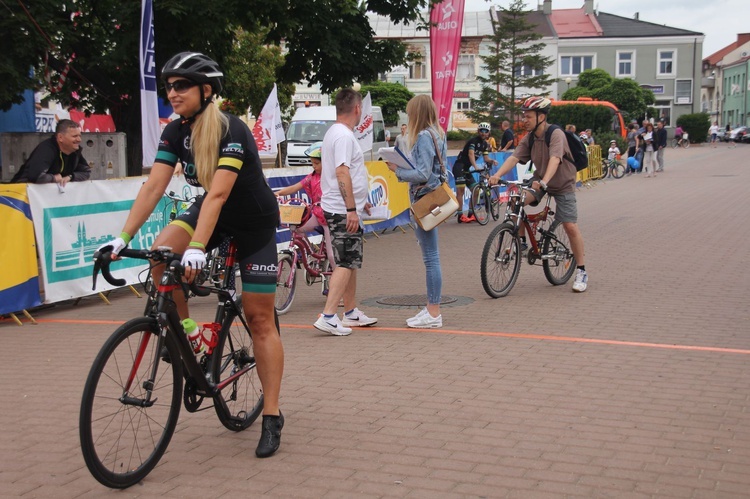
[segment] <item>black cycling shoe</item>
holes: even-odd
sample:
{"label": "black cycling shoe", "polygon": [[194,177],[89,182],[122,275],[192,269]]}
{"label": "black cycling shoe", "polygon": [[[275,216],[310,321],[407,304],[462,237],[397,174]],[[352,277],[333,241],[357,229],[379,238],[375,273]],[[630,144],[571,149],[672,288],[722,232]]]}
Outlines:
{"label": "black cycling shoe", "polygon": [[262,458],[269,457],[277,451],[280,445],[281,430],[284,425],[284,417],[280,410],[279,416],[263,415],[260,440],[255,452],[257,457]]}

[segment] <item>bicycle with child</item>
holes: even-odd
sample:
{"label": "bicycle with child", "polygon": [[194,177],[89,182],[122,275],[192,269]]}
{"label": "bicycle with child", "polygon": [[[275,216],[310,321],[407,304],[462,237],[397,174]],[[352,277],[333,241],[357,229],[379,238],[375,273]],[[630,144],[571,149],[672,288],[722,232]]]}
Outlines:
{"label": "bicycle with child", "polygon": [[291,238],[287,247],[281,250],[278,254],[277,283],[275,307],[278,314],[282,315],[289,311],[295,297],[297,282],[297,269],[302,269],[305,274],[305,281],[308,287],[318,282],[322,283],[322,294],[327,295],[329,281],[332,271],[331,264],[328,258],[325,238],[321,237],[320,245],[312,243],[305,232],[297,230],[305,223],[302,216],[306,212],[313,217],[311,207],[305,203],[298,204],[288,204],[280,206],[281,222],[289,227]]}
{"label": "bicycle with child", "polygon": [[[250,426],[262,412],[264,399],[256,368],[252,337],[241,307],[232,297],[228,272],[219,288],[184,283],[184,268],[181,264],[182,256],[165,247],[152,250],[124,248],[119,257],[148,260],[166,267],[160,283],[149,293],[145,316],[129,320],[115,331],[104,344],[94,361],[85,383],[79,418],[79,435],[85,464],[96,480],[110,488],[126,488],[139,482],[155,467],[167,449],[176,427],[181,405],[189,412],[213,408],[222,424],[229,430],[240,431]],[[182,288],[187,297],[187,287],[198,296],[218,295],[218,304],[213,322],[205,324],[189,338],[188,325],[180,321],[173,295],[174,290]],[[115,286],[123,286],[126,280],[114,278],[110,272],[111,248],[96,252],[93,278],[94,290],[99,271],[108,282]],[[236,256],[236,246],[231,240],[227,260],[232,265]],[[204,399],[210,399],[214,405],[201,408]]]}
{"label": "bicycle with child", "polygon": [[491,186],[489,182],[490,173],[489,168],[485,163],[484,168],[476,170],[472,167],[469,172],[476,173],[479,177],[478,182],[472,187],[470,201],[470,208],[479,224],[482,225],[487,225],[491,214],[493,220],[498,220],[500,216],[500,211],[502,202],[500,197],[499,186]]}
{"label": "bicycle with child", "polygon": [[[501,179],[498,184],[508,186],[508,200],[504,221],[490,232],[483,249],[480,272],[483,287],[486,293],[493,298],[505,297],[514,286],[520,273],[521,262],[525,258],[530,265],[541,263],[546,278],[553,285],[564,285],[572,276],[576,269],[576,264],[568,237],[561,223],[553,220],[554,211],[550,207],[552,196],[548,196],[544,209],[540,213],[527,214],[525,210],[525,201],[528,194],[534,192],[531,187],[532,179],[521,181],[507,181]],[[530,246],[524,256],[521,239],[522,226],[529,240]]]}

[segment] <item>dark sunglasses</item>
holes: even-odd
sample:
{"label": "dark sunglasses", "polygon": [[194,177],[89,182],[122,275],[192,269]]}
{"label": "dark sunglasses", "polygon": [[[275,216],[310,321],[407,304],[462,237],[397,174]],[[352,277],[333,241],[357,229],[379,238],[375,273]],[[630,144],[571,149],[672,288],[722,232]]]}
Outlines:
{"label": "dark sunglasses", "polygon": [[195,86],[199,85],[199,83],[184,79],[180,80],[177,80],[171,83],[165,81],[164,87],[167,94],[172,90],[179,94],[185,93],[186,91]]}

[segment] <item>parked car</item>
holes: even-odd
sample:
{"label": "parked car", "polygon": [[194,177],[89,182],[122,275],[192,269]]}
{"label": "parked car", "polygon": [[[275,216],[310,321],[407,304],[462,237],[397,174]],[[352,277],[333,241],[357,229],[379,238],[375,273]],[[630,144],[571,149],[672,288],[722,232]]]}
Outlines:
{"label": "parked car", "polygon": [[734,140],[737,142],[746,143],[750,144],[750,129],[747,129],[740,135]]}
{"label": "parked car", "polygon": [[740,126],[730,131],[729,136],[729,141],[740,142],[742,137],[747,134],[748,128],[747,126]]}

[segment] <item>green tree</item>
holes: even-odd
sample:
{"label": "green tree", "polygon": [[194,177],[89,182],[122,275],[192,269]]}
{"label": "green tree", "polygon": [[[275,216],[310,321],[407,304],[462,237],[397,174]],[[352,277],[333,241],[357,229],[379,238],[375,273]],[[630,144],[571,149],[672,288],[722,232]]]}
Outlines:
{"label": "green tree", "polygon": [[[538,42],[543,36],[535,30],[536,25],[527,21],[526,17],[530,11],[525,9],[524,0],[515,0],[508,8],[499,8],[497,19],[492,21],[493,33],[491,39],[490,56],[483,57],[484,63],[483,68],[489,76],[477,76],[482,85],[482,90],[479,99],[472,99],[472,110],[466,113],[473,122],[489,121],[496,124],[504,119],[509,119],[512,123],[520,108],[519,97],[519,89],[529,90],[544,90],[554,82],[545,71],[552,63],[552,58],[540,55],[546,44]],[[508,89],[508,93],[502,93],[502,89]]]}
{"label": "green tree", "polygon": [[[279,47],[274,45],[267,45],[263,43],[268,31],[260,28],[249,31],[239,28],[234,33],[235,42],[232,52],[225,58],[225,93],[231,104],[227,106],[237,114],[246,114],[248,107],[256,117],[260,112],[277,80],[277,73],[284,64],[284,58]],[[277,90],[280,107],[283,111],[290,107],[295,89],[294,84],[282,83],[277,85]]]}
{"label": "green tree", "polygon": [[405,111],[407,102],[415,95],[401,84],[378,81],[374,82],[362,85],[360,92],[365,97],[369,91],[371,93],[372,103],[375,106],[380,106],[382,111],[384,121],[386,125],[393,125],[397,123],[399,111]]}
{"label": "green tree", "polygon": [[[168,58],[178,52],[190,50],[201,51],[214,58],[223,66],[234,47],[234,32],[239,26],[249,31],[260,25],[270,27],[263,44],[280,45],[283,39],[285,50],[284,63],[276,72],[279,83],[293,84],[302,80],[319,84],[324,92],[350,85],[352,81],[374,81],[378,74],[405,61],[404,45],[394,40],[376,40],[367,18],[367,11],[388,16],[394,22],[414,22],[429,0],[372,0],[366,4],[357,0],[321,0],[316,2],[251,0],[225,0],[221,2],[206,2],[202,0],[159,0],[154,3],[156,68],[161,68]],[[140,137],[139,48],[141,2],[133,0],[22,0],[3,3],[4,15],[0,17],[0,38],[3,48],[0,58],[0,74],[3,78],[0,94],[0,108],[7,108],[32,82],[27,75],[29,68],[36,68],[36,79],[41,85],[46,52],[52,55],[50,66],[57,71],[73,52],[76,56],[63,89],[54,97],[63,104],[94,112],[110,111],[119,130],[128,133],[128,174],[140,173],[141,156]]]}
{"label": "green tree", "polygon": [[569,89],[562,95],[563,100],[576,100],[580,97],[589,97],[599,100],[609,101],[617,106],[627,116],[637,117],[645,115],[649,106],[654,103],[653,91],[644,89],[634,80],[627,78],[614,78],[602,69],[593,69],[580,72],[577,86]]}

